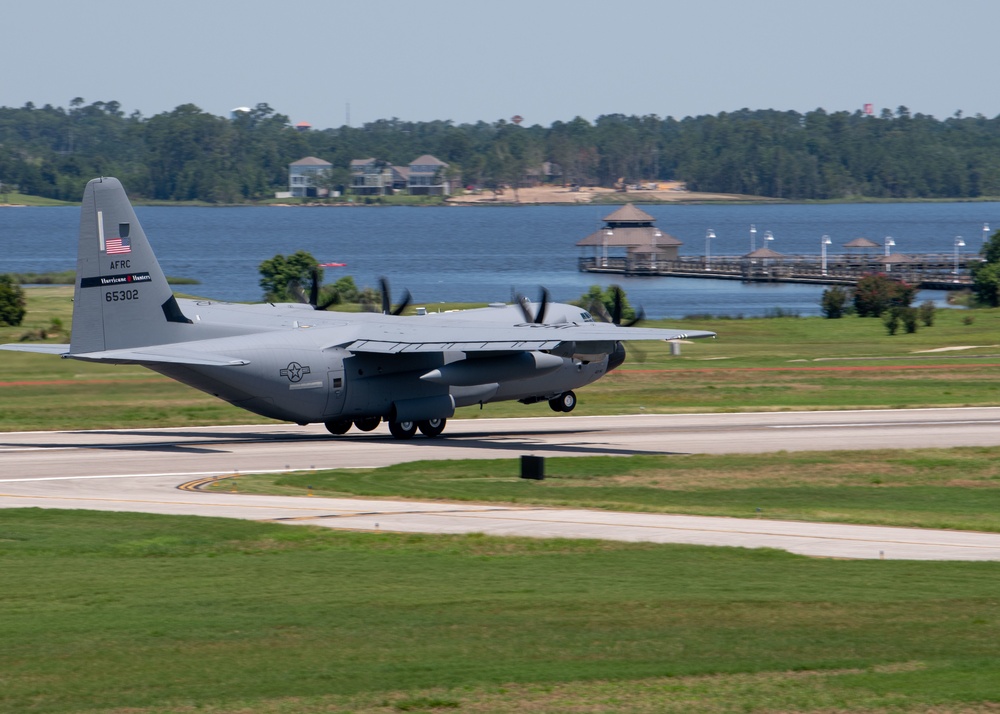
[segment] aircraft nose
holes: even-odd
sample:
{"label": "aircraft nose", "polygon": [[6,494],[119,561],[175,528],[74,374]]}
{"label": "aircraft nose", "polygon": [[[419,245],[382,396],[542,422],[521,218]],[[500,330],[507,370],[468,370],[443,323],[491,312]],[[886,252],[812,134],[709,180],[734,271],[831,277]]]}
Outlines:
{"label": "aircraft nose", "polygon": [[610,371],[615,369],[625,362],[627,353],[624,346],[621,342],[616,342],[614,351],[609,355],[607,371]]}

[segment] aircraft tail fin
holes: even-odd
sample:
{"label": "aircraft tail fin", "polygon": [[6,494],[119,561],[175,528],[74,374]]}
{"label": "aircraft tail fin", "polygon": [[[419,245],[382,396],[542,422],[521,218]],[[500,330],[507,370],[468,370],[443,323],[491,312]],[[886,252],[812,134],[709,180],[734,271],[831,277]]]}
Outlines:
{"label": "aircraft tail fin", "polygon": [[183,315],[149,244],[123,187],[117,179],[106,177],[89,181],[84,194],[81,215],[70,353],[77,354],[146,346],[195,339],[191,332],[191,321]]}

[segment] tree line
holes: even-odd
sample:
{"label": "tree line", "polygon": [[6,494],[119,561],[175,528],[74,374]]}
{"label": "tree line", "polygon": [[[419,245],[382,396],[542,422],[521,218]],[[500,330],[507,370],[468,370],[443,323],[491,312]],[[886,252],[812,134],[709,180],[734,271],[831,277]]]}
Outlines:
{"label": "tree line", "polygon": [[[747,194],[785,199],[928,198],[971,198],[1000,195],[1000,118],[954,116],[941,120],[900,107],[869,116],[859,112],[743,110],[680,119],[612,114],[589,121],[579,117],[545,126],[500,121],[457,124],[450,121],[411,122],[393,118],[351,127],[298,131],[285,116],[264,103],[228,118],[210,114],[189,103],[151,117],[124,113],[117,101],[87,103],[78,97],[66,108],[28,104],[19,108],[0,107],[0,183],[17,185],[22,193],[78,201],[86,182],[97,175],[120,177],[134,197],[162,200],[194,200],[227,203],[264,199],[287,187],[289,163],[312,154],[335,166],[330,181],[347,186],[351,159],[372,157],[403,166],[422,154],[433,154],[462,175],[465,185],[517,187],[533,177],[545,176],[564,184],[609,186],[647,181],[683,181],[694,191]],[[545,164],[558,166],[554,174],[544,173]]]}

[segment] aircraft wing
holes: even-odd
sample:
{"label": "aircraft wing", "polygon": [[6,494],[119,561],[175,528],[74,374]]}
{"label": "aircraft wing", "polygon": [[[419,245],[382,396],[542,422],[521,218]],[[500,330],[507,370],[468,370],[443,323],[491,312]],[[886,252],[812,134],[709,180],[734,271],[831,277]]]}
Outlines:
{"label": "aircraft wing", "polygon": [[523,351],[552,350],[564,343],[572,342],[579,346],[594,343],[604,344],[622,341],[647,340],[671,340],[716,337],[715,333],[704,331],[680,331],[652,328],[629,328],[605,323],[527,324],[509,326],[483,325],[474,322],[430,325],[409,322],[397,324],[378,323],[357,326],[352,337],[325,347],[341,347],[349,351],[390,354],[451,351],[475,352]]}

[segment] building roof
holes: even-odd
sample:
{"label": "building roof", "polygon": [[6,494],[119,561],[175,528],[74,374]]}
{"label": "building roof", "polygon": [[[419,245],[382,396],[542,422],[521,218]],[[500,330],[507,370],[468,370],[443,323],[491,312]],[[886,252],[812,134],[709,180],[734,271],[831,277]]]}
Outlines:
{"label": "building roof", "polygon": [[887,256],[883,256],[876,260],[875,262],[883,264],[906,263],[920,262],[918,260],[902,253],[895,253]]}
{"label": "building roof", "polygon": [[447,166],[448,164],[429,154],[425,154],[410,162],[409,166],[420,165],[424,165]]}
{"label": "building roof", "polygon": [[778,258],[786,257],[784,255],[766,247],[756,249],[756,250],[743,256],[746,258],[759,258],[763,259]]}
{"label": "building roof", "polygon": [[632,254],[662,254],[673,253],[673,249],[677,246],[673,245],[675,244],[663,245],[659,244],[655,245],[650,244],[644,245],[635,245],[627,247],[627,253]]}
{"label": "building roof", "polygon": [[324,166],[329,167],[333,165],[331,163],[313,156],[309,156],[291,163],[290,166]]}
{"label": "building roof", "polygon": [[864,237],[858,237],[843,245],[847,248],[865,248],[863,249],[877,248],[881,247],[879,244]]}
{"label": "building roof", "polygon": [[679,246],[683,244],[680,240],[673,236],[665,233],[652,226],[628,226],[609,229],[605,228],[595,232],[577,242],[577,246],[602,246],[606,245],[610,247],[631,246],[655,246],[659,247],[674,246]]}
{"label": "building roof", "polygon": [[354,159],[350,161],[350,167],[361,167],[366,166],[375,162],[377,160],[373,157],[363,159]]}
{"label": "building roof", "polygon": [[637,207],[632,203],[628,203],[602,219],[608,223],[616,223],[639,222],[647,223],[655,221],[654,217]]}

